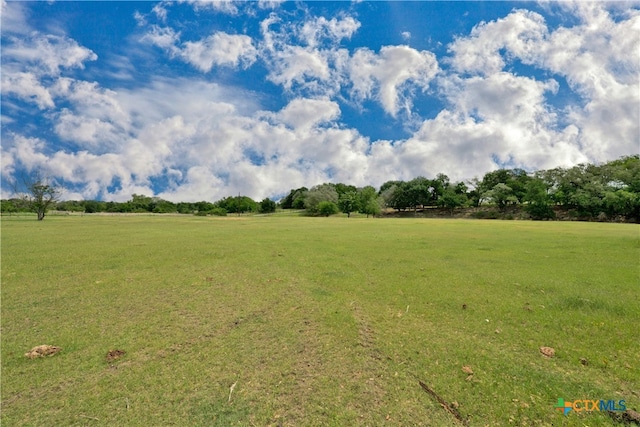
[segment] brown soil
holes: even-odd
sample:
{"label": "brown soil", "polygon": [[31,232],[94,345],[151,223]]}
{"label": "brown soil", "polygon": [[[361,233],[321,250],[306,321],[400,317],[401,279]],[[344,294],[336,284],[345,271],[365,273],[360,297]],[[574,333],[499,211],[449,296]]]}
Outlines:
{"label": "brown soil", "polygon": [[107,362],[111,362],[117,359],[118,359],[126,354],[127,353],[123,350],[115,349],[117,350],[111,350],[107,353],[106,358]]}
{"label": "brown soil", "polygon": [[29,352],[25,353],[25,357],[32,359],[48,356],[54,355],[62,350],[60,347],[49,345],[40,345],[31,349]]}

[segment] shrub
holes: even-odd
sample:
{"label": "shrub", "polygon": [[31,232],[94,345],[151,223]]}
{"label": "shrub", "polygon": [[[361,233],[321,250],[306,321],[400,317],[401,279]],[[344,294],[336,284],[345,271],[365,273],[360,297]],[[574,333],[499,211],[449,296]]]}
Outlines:
{"label": "shrub", "polygon": [[210,211],[208,212],[212,215],[219,216],[227,216],[227,210],[223,209],[225,208],[215,207],[217,208],[214,208]]}
{"label": "shrub", "polygon": [[335,214],[339,212],[338,206],[334,203],[329,201],[323,201],[318,204],[317,209],[317,210],[319,214],[327,217],[331,215]]}
{"label": "shrub", "polygon": [[536,220],[555,219],[556,215],[552,207],[547,204],[532,203],[525,208],[526,212],[531,216],[531,219]]}

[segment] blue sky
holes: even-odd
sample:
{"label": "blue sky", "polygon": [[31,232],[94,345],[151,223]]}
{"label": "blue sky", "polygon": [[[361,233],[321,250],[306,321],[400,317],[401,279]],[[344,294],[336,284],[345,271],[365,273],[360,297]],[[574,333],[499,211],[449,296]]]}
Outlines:
{"label": "blue sky", "polygon": [[180,2],[2,2],[2,197],[9,197],[12,181],[35,170],[65,186],[64,199],[128,200],[134,192],[176,201],[215,200],[231,195],[280,198],[292,188],[330,182],[379,186],[387,180],[446,174],[453,180],[467,180],[503,166],[532,170],[571,166],[583,162],[602,162],[640,151],[640,5],[636,2],[379,2],[184,1]]}

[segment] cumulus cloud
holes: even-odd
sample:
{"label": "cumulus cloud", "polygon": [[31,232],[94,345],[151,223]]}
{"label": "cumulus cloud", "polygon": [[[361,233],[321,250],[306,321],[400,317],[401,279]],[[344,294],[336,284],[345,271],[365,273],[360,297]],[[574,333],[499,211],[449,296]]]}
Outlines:
{"label": "cumulus cloud", "polygon": [[193,6],[197,10],[203,10],[210,9],[219,12],[231,15],[235,15],[239,12],[237,4],[242,2],[235,0],[188,0],[187,2]]}
{"label": "cumulus cloud", "polygon": [[335,120],[340,114],[340,109],[337,103],[329,100],[302,99],[298,98],[290,102],[277,116],[282,122],[294,128],[301,129],[308,129],[321,123],[325,123]]}
{"label": "cumulus cloud", "polygon": [[[81,46],[75,41],[64,36],[46,35],[37,32],[33,32],[28,35],[19,37],[9,34],[3,46],[3,61],[2,82],[3,94],[13,95],[26,102],[35,103],[41,110],[55,108],[54,96],[50,88],[51,82],[60,76],[63,71],[75,68],[84,68],[85,61],[93,61],[97,59],[97,55],[90,50]],[[46,83],[42,80],[47,77]]]}
{"label": "cumulus cloud", "polygon": [[452,55],[450,62],[455,71],[462,72],[489,74],[504,70],[506,58],[501,53],[501,49],[506,49],[511,56],[526,57],[546,37],[547,29],[543,17],[537,13],[525,10],[518,10],[501,19],[487,23],[482,23],[473,28],[469,37],[459,37],[448,47]]}
{"label": "cumulus cloud", "polygon": [[549,32],[543,17],[536,13],[520,10],[513,12],[506,17],[489,23],[484,23],[474,28],[470,36],[457,39],[450,47],[452,55],[450,61],[454,69],[462,73],[475,73],[488,76],[503,72],[510,60],[516,59],[565,79],[573,91],[581,97],[581,103],[568,105],[558,112],[564,122],[570,123],[578,129],[577,142],[588,159],[600,161],[620,156],[637,150],[637,139],[640,132],[640,83],[638,79],[640,64],[636,55],[628,54],[637,51],[640,43],[640,11],[631,9],[614,19],[606,5],[598,3],[570,2],[558,4],[562,8],[572,11],[579,19],[578,23],[570,27],[561,27]]}
{"label": "cumulus cloud", "polygon": [[214,65],[238,66],[241,62],[245,67],[252,64],[256,59],[257,52],[250,37],[243,35],[232,35],[221,32],[217,32],[205,39],[193,42],[185,42],[183,47],[179,52],[180,56],[200,70],[204,72],[209,72]]}
{"label": "cumulus cloud", "polygon": [[407,46],[383,46],[378,55],[366,48],[360,49],[355,52],[349,63],[349,76],[352,87],[352,95],[357,99],[364,99],[373,98],[379,101],[387,113],[395,117],[401,109],[411,112],[411,97],[402,95],[402,91],[410,84],[424,91],[438,72],[438,64],[434,54],[427,51],[418,51]]}
{"label": "cumulus cloud", "polygon": [[[301,94],[320,96],[334,96],[339,92],[344,79],[344,71],[350,55],[347,50],[339,47],[340,41],[351,36],[359,27],[361,23],[350,17],[327,19],[322,17],[309,20],[301,24],[284,24],[274,13],[261,22],[262,41],[260,45],[260,55],[269,70],[268,79],[274,83],[282,86],[288,91],[295,90]],[[278,26],[279,30],[273,30],[271,26]],[[294,40],[292,34],[299,38]]]}
{"label": "cumulus cloud", "polygon": [[[275,12],[261,23],[262,39],[216,31],[203,38],[184,42],[182,33],[166,25],[170,21],[164,4],[152,11],[166,26],[149,26],[141,40],[163,49],[170,58],[186,62],[206,74],[216,67],[248,67],[262,60],[269,81],[285,89],[284,104],[269,110],[260,104],[258,95],[206,79],[151,75],[144,84],[106,87],[64,73],[81,68],[96,55],[68,37],[35,34],[9,39],[3,47],[3,108],[16,99],[35,105],[52,134],[33,138],[26,127],[13,134],[3,131],[2,176],[7,180],[16,169],[43,169],[64,181],[74,194],[87,199],[126,200],[134,193],[151,195],[156,179],[169,183],[158,195],[172,201],[215,200],[238,192],[257,199],[282,195],[292,188],[331,181],[378,186],[389,179],[405,179],[444,172],[455,180],[469,178],[504,165],[538,169],[612,158],[637,151],[640,98],[638,56],[628,55],[640,46],[640,16],[633,10],[615,16],[601,4],[560,4],[578,17],[571,27],[550,28],[540,14],[517,9],[503,18],[481,24],[451,43],[448,57],[436,58],[433,53],[404,46],[384,46],[377,51],[366,48],[349,50],[341,44],[356,33],[362,24],[353,17],[311,17],[296,24],[282,21]],[[424,95],[436,97],[445,105],[429,119],[422,119],[404,139],[372,141],[346,123],[344,102],[374,100],[396,123],[407,116],[414,118],[413,102]],[[537,77],[515,73],[515,63],[538,69]],[[197,7],[232,9],[236,3],[217,3]],[[2,123],[12,123],[13,116],[5,116]]]}
{"label": "cumulus cloud", "polygon": [[301,27],[297,29],[300,38],[310,47],[314,47],[321,43],[323,39],[327,39],[334,43],[338,43],[343,39],[350,39],[355,32],[359,29],[362,24],[352,17],[348,16],[341,19],[333,18],[328,20],[324,17],[320,17],[304,22]]}
{"label": "cumulus cloud", "polygon": [[141,37],[141,41],[150,43],[163,49],[165,49],[173,53],[175,52],[175,44],[180,40],[180,33],[169,27],[162,27],[155,25],[153,25],[150,30]]}
{"label": "cumulus cloud", "polygon": [[97,59],[97,55],[89,49],[78,45],[76,41],[64,36],[48,35],[33,33],[25,38],[11,38],[11,43],[3,47],[3,62],[7,61],[12,68],[17,61],[22,66],[38,74],[55,76],[60,74],[62,69],[73,68],[84,68],[84,61],[93,61]]}
{"label": "cumulus cloud", "polygon": [[141,41],[148,42],[161,48],[167,52],[173,57],[178,57],[203,72],[209,72],[215,66],[227,66],[236,67],[240,65],[247,67],[254,63],[257,55],[257,51],[252,42],[251,38],[245,35],[234,35],[218,31],[207,37],[196,41],[187,41],[180,44],[181,34],[168,27],[161,27],[154,25],[147,33],[142,36]]}
{"label": "cumulus cloud", "polygon": [[2,90],[5,95],[11,94],[29,102],[35,102],[40,109],[53,108],[55,104],[52,96],[48,89],[42,85],[34,73],[28,72],[16,72],[6,71],[2,73]]}

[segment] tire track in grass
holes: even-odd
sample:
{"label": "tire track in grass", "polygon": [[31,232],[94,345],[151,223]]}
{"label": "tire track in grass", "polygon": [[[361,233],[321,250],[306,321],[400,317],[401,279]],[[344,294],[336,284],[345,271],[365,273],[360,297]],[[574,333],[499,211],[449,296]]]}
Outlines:
{"label": "tire track in grass", "polygon": [[[397,366],[404,365],[404,361],[397,363],[392,358],[387,355],[376,345],[375,334],[365,316],[354,301],[351,305],[354,317],[358,325],[359,335],[359,346],[365,349],[368,355],[369,363],[365,366],[372,372],[382,372],[388,370],[389,362],[394,362]],[[468,426],[468,419],[463,417],[454,405],[449,403],[431,388],[424,383],[420,378],[409,371],[409,375],[415,379],[420,387],[436,401],[450,416],[454,417],[459,424],[464,426]],[[385,392],[383,388],[378,385],[372,390],[384,397]],[[373,377],[369,379],[373,380]]]}

